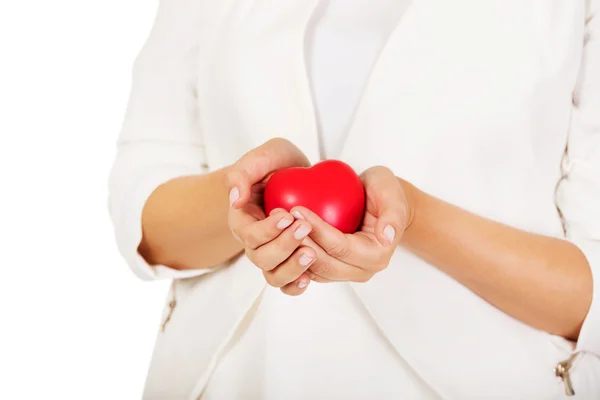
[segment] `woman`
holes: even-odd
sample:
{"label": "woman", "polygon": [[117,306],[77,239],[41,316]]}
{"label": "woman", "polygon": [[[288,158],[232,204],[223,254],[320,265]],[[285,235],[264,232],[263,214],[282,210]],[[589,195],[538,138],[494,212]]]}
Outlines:
{"label": "woman", "polygon": [[[162,0],[152,33],[136,61],[131,96],[112,174],[110,208],[121,253],[141,279],[174,278],[143,396],[149,399],[492,399],[600,398],[600,300],[593,290],[593,277],[600,274],[600,0],[445,1],[343,0],[238,1]],[[367,213],[359,232],[346,236],[303,207],[263,214],[259,192],[272,172],[291,166],[305,167],[327,158],[343,159],[361,174],[367,197]]]}

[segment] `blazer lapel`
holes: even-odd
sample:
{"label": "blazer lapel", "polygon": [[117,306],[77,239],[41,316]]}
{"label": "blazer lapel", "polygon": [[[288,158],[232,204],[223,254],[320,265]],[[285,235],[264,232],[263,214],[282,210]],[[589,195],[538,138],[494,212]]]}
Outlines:
{"label": "blazer lapel", "polygon": [[216,149],[209,155],[211,168],[217,169],[236,161],[249,149],[254,148],[274,137],[282,137],[290,140],[304,152],[313,164],[320,160],[316,117],[307,72],[304,49],[306,28],[320,0],[285,1],[269,0],[238,0],[223,8],[221,21],[215,22],[216,30],[211,33],[219,38],[201,48],[199,86],[203,88],[199,93],[199,106],[206,147]]}
{"label": "blazer lapel", "polygon": [[260,93],[255,94],[257,99],[271,99],[268,105],[260,105],[260,110],[268,113],[262,120],[269,121],[269,129],[264,134],[264,140],[274,136],[286,138],[298,146],[307,156],[312,164],[320,161],[318,127],[305,56],[305,44],[307,27],[321,0],[286,1],[256,0],[252,12],[257,14],[247,20],[256,23],[248,29],[253,33],[248,40],[256,39],[256,46],[249,47],[262,51],[260,55],[255,55],[255,59],[260,57],[260,71],[253,71],[248,80],[264,79],[264,83],[260,87]]}
{"label": "blazer lapel", "polygon": [[[369,138],[367,129],[369,118],[374,115],[370,114],[377,110],[368,97],[374,92],[385,93],[390,82],[394,77],[390,73],[390,67],[402,62],[402,60],[407,58],[407,47],[414,45],[414,31],[413,26],[419,21],[415,17],[423,8],[420,0],[413,0],[408,6],[396,24],[378,57],[373,67],[365,86],[352,120],[348,127],[346,138],[340,155],[340,159],[346,159],[355,150],[357,145]],[[360,172],[368,167],[363,165],[353,165]]]}
{"label": "blazer lapel", "polygon": [[[270,65],[272,61],[272,68],[284,69],[286,77],[284,86],[271,88],[268,90],[274,90],[273,99],[281,100],[281,104],[272,104],[282,113],[276,117],[272,110],[272,116],[280,120],[281,124],[279,136],[286,138],[298,146],[306,155],[312,164],[316,163],[321,160],[317,119],[305,56],[305,45],[307,28],[321,0],[304,0],[300,2],[293,2],[267,1],[269,9],[273,12],[278,12],[279,23],[288,24],[290,31],[290,40],[286,40],[284,45],[273,48],[272,54],[275,60],[268,60]],[[287,114],[294,114],[291,119],[283,118]]]}

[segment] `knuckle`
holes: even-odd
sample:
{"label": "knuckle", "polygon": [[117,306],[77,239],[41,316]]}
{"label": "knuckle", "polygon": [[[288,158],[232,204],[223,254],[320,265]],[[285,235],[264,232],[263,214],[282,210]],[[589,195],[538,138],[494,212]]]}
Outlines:
{"label": "knuckle", "polygon": [[358,283],[366,283],[370,281],[374,275],[375,274],[366,272],[361,274],[360,274],[355,281]]}
{"label": "knuckle", "polygon": [[399,228],[405,226],[404,222],[405,222],[408,212],[408,208],[406,202],[402,200],[397,201],[393,208],[391,206],[388,213],[390,221],[396,232],[399,232]]}
{"label": "knuckle", "polygon": [[279,288],[283,286],[280,281],[274,273],[272,272],[266,271],[268,272],[263,272],[263,275],[267,283],[271,286],[277,288]]}
{"label": "knuckle", "polygon": [[325,249],[326,252],[331,256],[338,259],[346,259],[351,256],[352,252],[352,251],[344,242],[340,241],[339,241]]}
{"label": "knuckle", "polygon": [[246,247],[251,247],[249,246],[248,245],[248,237],[250,233],[250,232],[247,227],[247,226],[234,225],[231,229],[233,235]]}
{"label": "knuckle", "polygon": [[278,137],[276,137],[269,140],[264,144],[267,146],[278,146],[276,147],[290,145],[291,143],[290,141],[284,138]]}
{"label": "knuckle", "polygon": [[260,237],[258,233],[253,230],[249,230],[244,234],[243,238],[245,245],[250,248],[254,250],[260,246]]}
{"label": "knuckle", "polygon": [[389,263],[389,258],[386,254],[380,253],[377,257],[376,262],[374,263],[376,272],[377,271],[381,271],[387,268],[387,267]]}
{"label": "knuckle", "polygon": [[288,253],[290,253],[299,247],[301,243],[300,243],[295,239],[293,235],[287,235],[281,237],[280,246],[281,251]]}
{"label": "knuckle", "polygon": [[229,171],[226,176],[226,180],[228,188],[233,188],[233,187],[246,184],[248,180],[248,175],[246,170],[241,166],[243,165],[239,165]]}
{"label": "knuckle", "polygon": [[388,167],[382,166],[377,166],[376,168],[376,172],[382,177],[382,179],[390,180],[388,179],[395,179],[395,175],[394,174]]}
{"label": "knuckle", "polygon": [[377,166],[373,166],[371,169],[372,172],[387,172],[388,170],[388,168],[384,166],[380,165],[376,165]]}
{"label": "knuckle", "polygon": [[235,239],[243,243],[243,242],[242,238],[243,234],[242,230],[236,225],[231,223],[231,220],[229,226],[230,226],[230,230]]}
{"label": "knuckle", "polygon": [[264,224],[264,232],[265,236],[267,236],[272,240],[278,238],[285,229],[286,228],[280,229],[277,227],[282,219],[281,215],[276,215],[281,213],[283,211],[277,211],[273,210],[275,211],[273,215],[266,217],[271,219]]}
{"label": "knuckle", "polygon": [[255,251],[254,251],[247,248],[245,250],[245,256],[257,267],[261,269],[262,269],[259,264]]}
{"label": "knuckle", "polygon": [[387,262],[382,262],[377,264],[376,263],[374,270],[375,272],[379,272],[383,271],[387,268],[388,264]]}
{"label": "knuckle", "polygon": [[291,287],[285,286],[280,289],[283,294],[294,297],[298,296],[302,293]]}
{"label": "knuckle", "polygon": [[305,272],[308,276],[311,281],[315,281],[318,282],[321,278],[315,274],[315,273],[310,270],[305,271]]}
{"label": "knuckle", "polygon": [[392,171],[388,168],[384,166],[378,165],[370,168],[363,172],[362,176],[367,177],[373,179],[380,179],[382,176],[391,174],[393,175]]}
{"label": "knuckle", "polygon": [[262,148],[260,149],[256,149],[256,151],[252,153],[252,162],[247,167],[253,171],[259,169],[270,162],[271,156],[266,148]]}
{"label": "knuckle", "polygon": [[321,260],[314,263],[311,267],[309,271],[307,271],[307,272],[311,278],[318,276],[324,277],[329,276],[332,268],[330,263],[326,261]]}
{"label": "knuckle", "polygon": [[262,262],[260,258],[255,256],[255,258],[254,256],[255,261],[252,261],[256,267],[256,268],[260,269],[263,273],[271,272],[269,267],[263,262]]}
{"label": "knuckle", "polygon": [[240,179],[240,171],[236,169],[232,168],[226,174],[225,178],[226,186],[229,188],[235,186]]}
{"label": "knuckle", "polygon": [[386,252],[379,251],[371,257],[369,261],[365,263],[363,269],[367,271],[371,271],[375,273],[380,272],[386,269],[389,263],[390,257]]}
{"label": "knuckle", "polygon": [[242,242],[242,241],[239,235],[233,230],[231,230],[232,235],[236,241],[240,242],[241,244]]}
{"label": "knuckle", "polygon": [[264,271],[263,274],[263,276],[265,280],[270,286],[275,287],[274,283],[273,285],[272,275],[270,272]]}
{"label": "knuckle", "polygon": [[246,254],[249,260],[258,268],[263,271],[264,274],[270,272],[270,269],[267,264],[264,260],[264,255],[262,258],[258,251],[249,249],[246,249]]}

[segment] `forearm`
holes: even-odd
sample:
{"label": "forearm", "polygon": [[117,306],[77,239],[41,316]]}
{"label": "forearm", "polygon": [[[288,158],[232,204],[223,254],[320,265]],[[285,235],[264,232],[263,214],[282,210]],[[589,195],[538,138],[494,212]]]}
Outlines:
{"label": "forearm", "polygon": [[473,214],[419,191],[410,184],[402,182],[414,207],[412,222],[403,237],[403,246],[450,276],[499,309],[531,326],[571,339],[576,339],[589,309],[592,297],[592,277],[588,262],[579,249],[569,241],[526,232]]}
{"label": "forearm", "polygon": [[139,248],[140,254],[152,265],[165,265],[179,270],[192,269],[204,269],[216,266],[232,258],[242,250],[241,246],[233,237],[228,227],[227,219],[228,207],[228,197],[224,184],[225,169],[208,174],[184,177],[167,182],[156,189],[146,202],[142,215],[143,238]]}

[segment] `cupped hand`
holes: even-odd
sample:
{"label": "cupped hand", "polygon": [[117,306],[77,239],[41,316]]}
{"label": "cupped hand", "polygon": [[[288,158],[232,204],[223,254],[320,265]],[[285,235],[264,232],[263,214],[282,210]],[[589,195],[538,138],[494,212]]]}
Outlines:
{"label": "cupped hand", "polygon": [[315,251],[316,259],[307,272],[311,279],[320,282],[342,281],[367,282],[377,273],[387,268],[393,254],[400,241],[401,236],[412,220],[412,210],[400,180],[386,167],[373,167],[364,172],[361,176],[366,195],[366,209],[364,219],[360,230],[353,234],[345,234],[325,222],[316,214],[304,207],[294,207],[290,213],[296,218],[310,223],[313,228],[309,237],[303,243]]}
{"label": "cupped hand", "polygon": [[310,279],[306,271],[316,258],[316,253],[311,247],[301,245],[303,241],[312,230],[312,225],[307,221],[296,221],[292,215],[283,209],[273,210],[269,216],[265,215],[263,207],[263,194],[265,185],[272,173],[280,169],[291,167],[308,167],[310,163],[304,154],[292,143],[283,139],[273,139],[247,153],[237,162],[229,168],[226,177],[226,185],[229,192],[230,209],[228,219],[229,226],[234,236],[243,244],[247,257],[261,270],[267,282],[272,286],[280,288],[285,294],[298,295],[305,291]]}

